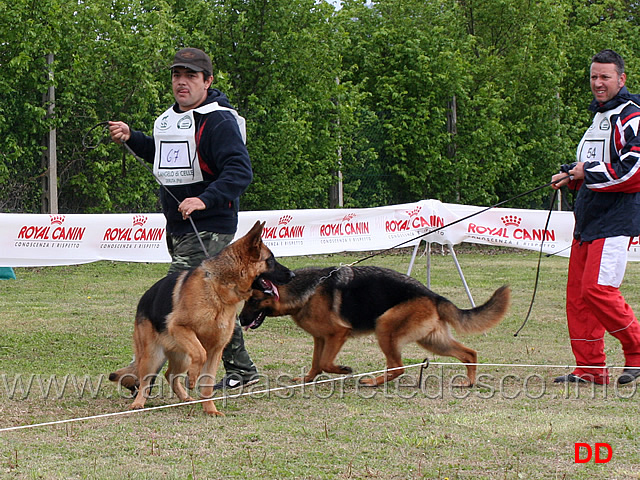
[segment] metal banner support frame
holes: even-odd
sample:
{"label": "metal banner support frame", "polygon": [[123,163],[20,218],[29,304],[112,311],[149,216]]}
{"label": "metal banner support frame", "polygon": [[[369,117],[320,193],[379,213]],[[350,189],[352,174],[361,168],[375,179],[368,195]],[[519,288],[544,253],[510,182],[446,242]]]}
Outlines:
{"label": "metal banner support frame", "polygon": [[[448,248],[462,282],[464,288],[471,304],[472,308],[475,308],[475,303],[473,299],[467,283],[459,263],[452,244],[446,244],[447,248]],[[427,260],[427,288],[431,289],[431,242],[426,242],[425,253]],[[420,241],[414,248],[408,269],[407,275],[410,275],[414,265],[418,250],[422,241]]]}

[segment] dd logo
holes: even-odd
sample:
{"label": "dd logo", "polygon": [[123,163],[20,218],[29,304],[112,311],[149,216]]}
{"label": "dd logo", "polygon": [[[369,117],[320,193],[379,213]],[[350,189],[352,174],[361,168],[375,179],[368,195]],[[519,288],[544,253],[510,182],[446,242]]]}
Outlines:
{"label": "dd logo", "polygon": [[[613,454],[611,446],[607,443],[596,443],[593,449],[588,443],[575,443],[575,463],[588,463],[595,455],[594,461],[597,463],[608,463],[612,458]],[[602,458],[601,453],[602,449],[606,449],[606,457]],[[585,456],[580,456],[583,451]]]}

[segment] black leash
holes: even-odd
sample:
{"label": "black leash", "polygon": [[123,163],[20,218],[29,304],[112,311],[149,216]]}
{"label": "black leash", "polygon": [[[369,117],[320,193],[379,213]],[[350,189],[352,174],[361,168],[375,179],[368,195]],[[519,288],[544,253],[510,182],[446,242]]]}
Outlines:
{"label": "black leash", "polygon": [[[169,190],[167,186],[163,184],[153,171],[142,158],[141,158],[128,146],[126,142],[122,142],[123,147],[123,175],[125,172],[125,162],[126,150],[153,176],[156,181],[164,190],[164,191],[174,199],[178,205],[182,202]],[[83,137],[82,142],[83,147],[87,149],[95,149],[102,142],[102,138],[106,138],[106,136],[101,138],[96,144],[90,145],[86,145],[86,138],[95,128],[102,127],[108,129],[109,121],[104,121],[98,123],[88,130]],[[207,258],[210,256],[200,236],[192,217],[189,214],[188,218],[203,251]]]}
{"label": "black leash", "polygon": [[[339,267],[330,272],[327,276],[323,277],[319,280],[318,284],[328,278],[341,268],[346,267],[350,267],[401,246],[420,238],[427,236],[480,214],[521,197],[528,195],[536,191],[550,186],[560,182],[571,176],[567,175],[558,179],[539,186],[483,209],[477,212],[473,213],[442,226],[429,231],[414,238],[408,240],[397,245],[375,253],[348,264]],[[537,291],[545,236],[543,234],[541,242],[537,267],[536,272],[536,277],[531,300],[527,314],[523,323],[513,336],[516,338],[528,322],[534,303]],[[559,191],[555,190],[553,196],[543,232],[547,231],[554,205]]]}
{"label": "black leash", "polygon": [[[567,175],[558,179],[539,186],[483,209],[477,212],[468,215],[452,222],[448,224],[429,231],[415,238],[405,241],[398,245],[370,255],[348,265],[352,266],[357,264],[393,249],[401,246],[420,238],[427,236],[480,214],[521,197],[528,195],[536,191],[550,186],[560,182],[571,176]],[[536,295],[539,281],[539,277],[545,236],[543,234],[541,242],[537,267],[534,287],[531,300],[527,314],[523,323],[513,336],[516,338],[528,322],[532,310]],[[549,224],[555,201],[559,192],[555,189],[544,229],[546,233]]]}
{"label": "black leash", "polygon": [[[392,250],[400,247],[417,239],[420,239],[473,217],[517,199],[528,195],[534,192],[550,186],[570,177],[568,176],[547,183],[539,186],[487,207],[481,210],[458,219],[452,222],[424,233],[416,237],[407,240],[401,243],[383,250],[379,251],[348,265],[352,266],[380,255]],[[547,224],[548,226],[549,219],[547,219]]]}
{"label": "black leash", "polygon": [[[539,254],[536,272],[536,276],[531,300],[527,314],[522,324],[515,333],[513,337],[517,337],[522,330],[528,322],[532,310],[538,287],[539,277],[545,237],[545,234],[543,233],[541,241]],[[551,203],[549,211],[543,232],[547,232],[548,227],[555,202],[558,194],[558,190],[555,190]]]}

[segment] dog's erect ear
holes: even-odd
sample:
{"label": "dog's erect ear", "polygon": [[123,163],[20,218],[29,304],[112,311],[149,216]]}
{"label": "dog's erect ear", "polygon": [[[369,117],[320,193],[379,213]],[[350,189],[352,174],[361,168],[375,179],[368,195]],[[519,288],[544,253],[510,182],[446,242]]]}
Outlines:
{"label": "dog's erect ear", "polygon": [[261,236],[263,231],[264,226],[266,223],[266,221],[264,222],[257,221],[247,234],[247,238],[248,236],[250,238],[252,242],[256,242],[259,240],[261,240]]}
{"label": "dog's erect ear", "polygon": [[261,237],[263,230],[266,221],[264,222],[257,221],[251,229],[246,235],[247,239],[249,243],[252,254],[259,257],[262,241]]}

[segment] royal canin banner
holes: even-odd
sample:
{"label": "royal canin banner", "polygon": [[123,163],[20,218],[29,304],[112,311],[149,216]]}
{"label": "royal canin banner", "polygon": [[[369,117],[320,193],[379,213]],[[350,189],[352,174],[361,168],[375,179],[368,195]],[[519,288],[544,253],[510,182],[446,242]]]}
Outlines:
{"label": "royal canin banner", "polygon": [[[256,221],[266,221],[262,239],[277,256],[290,256],[378,250],[416,245],[422,241],[447,245],[455,245],[465,242],[539,251],[542,242],[544,252],[568,257],[572,239],[573,213],[554,211],[545,230],[548,211],[480,207],[441,203],[435,200],[425,200],[416,203],[361,209],[324,209],[240,212],[237,238],[245,234]],[[0,214],[0,266],[13,267],[48,266],[78,264],[102,260],[169,263],[170,259],[165,242],[165,219],[161,213],[147,214],[109,214],[95,215],[73,214]],[[629,260],[640,261],[640,238],[630,240]]]}

